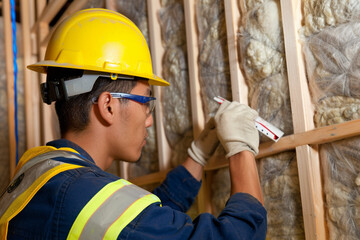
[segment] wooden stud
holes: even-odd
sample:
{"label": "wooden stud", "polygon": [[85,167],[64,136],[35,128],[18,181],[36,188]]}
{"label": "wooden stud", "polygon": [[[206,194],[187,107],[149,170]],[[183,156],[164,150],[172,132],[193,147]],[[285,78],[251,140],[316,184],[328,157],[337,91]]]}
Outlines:
{"label": "wooden stud", "polygon": [[146,175],[130,179],[129,181],[136,185],[141,186],[142,186],[155,183],[159,183],[163,181],[166,177],[167,173],[172,169],[166,169],[168,170],[163,170],[155,173],[151,173]]}
{"label": "wooden stud", "polygon": [[[260,144],[259,148],[259,152],[255,159],[260,159],[266,157],[279,153],[290,150],[296,149],[297,147],[309,145],[315,147],[316,145],[328,143],[356,136],[360,136],[360,119],[337,124],[318,128],[300,133],[295,134],[282,137],[278,142],[273,142],[271,141]],[[208,164],[205,168],[206,171],[216,170],[217,169],[228,166],[228,161],[214,158],[210,159]]]}
{"label": "wooden stud", "polygon": [[[294,132],[297,133],[312,130],[314,127],[313,118],[313,113],[307,81],[305,74],[304,62],[302,58],[301,46],[299,40],[298,32],[301,26],[301,0],[290,1],[286,0],[281,0],[282,18],[286,58],[289,87],[290,91],[292,115],[294,128]],[[326,239],[325,219],[322,193],[321,174],[319,158],[318,152],[314,149],[307,145],[296,147],[297,161],[301,194],[301,198],[304,222],[304,226],[306,239]]]}
{"label": "wooden stud", "polygon": [[[21,0],[20,4],[21,12],[21,18],[22,36],[23,34],[22,40],[24,56],[23,64],[24,78],[25,105],[26,136],[26,144],[27,148],[31,148],[40,145],[40,128],[39,121],[36,121],[39,114],[39,109],[33,101],[33,96],[35,91],[34,86],[32,79],[32,74],[30,70],[26,66],[32,63],[31,42],[30,30],[31,18],[34,17],[32,10],[35,10],[29,6],[31,2],[27,0]],[[39,95],[36,96],[39,97]]]}
{"label": "wooden stud", "polygon": [[50,1],[46,6],[41,12],[41,13],[38,17],[36,23],[32,26],[31,31],[33,33],[35,33],[38,29],[41,23],[46,23],[48,26],[50,22],[56,15],[61,9],[67,1],[68,0],[52,0],[54,1]]}
{"label": "wooden stud", "polygon": [[[158,11],[161,7],[159,0],[148,0],[147,3],[148,12],[149,28],[150,48],[153,64],[154,74],[161,76],[162,74],[162,60],[164,53],[164,49],[162,45],[161,32],[160,25],[158,21]],[[171,149],[169,145],[165,134],[165,130],[163,122],[163,112],[161,102],[161,87],[157,86],[153,86],[154,95],[157,99],[156,104],[155,114],[156,128],[156,133],[158,149],[159,163],[159,171],[165,170],[170,168]]]}
{"label": "wooden stud", "polygon": [[127,180],[129,177],[129,172],[128,174],[129,168],[129,164],[128,162],[120,161],[119,164],[119,168],[120,172],[119,176],[122,178]]}
{"label": "wooden stud", "polygon": [[[59,128],[55,112],[54,105],[41,104],[41,124],[42,128],[41,137],[41,143],[44,144],[49,141],[59,138]],[[42,40],[48,35],[49,31],[49,27],[48,22],[41,22],[41,21],[36,24],[37,34],[38,58],[39,61],[43,60],[45,55],[46,50],[46,46],[41,45]],[[44,11],[48,10],[45,0],[39,0],[35,2],[37,3],[36,8],[38,10],[37,14],[38,18],[44,15]],[[46,74],[40,74],[40,84],[46,81]]]}
{"label": "wooden stud", "polygon": [[117,4],[115,0],[105,0],[105,8],[109,9],[110,10],[117,11]]}
{"label": "wooden stud", "polygon": [[188,0],[184,0],[184,8],[186,31],[188,62],[190,88],[191,104],[193,123],[194,138],[199,137],[200,133],[204,127],[205,123],[205,119],[202,104],[200,89],[198,64],[199,48],[195,15],[195,1]]}
{"label": "wooden stud", "polygon": [[237,37],[238,29],[238,23],[240,20],[240,15],[239,8],[237,0],[225,0],[224,3],[226,24],[227,40],[228,45],[229,61],[231,81],[232,95],[232,99],[239,102],[244,104],[248,104],[248,88],[244,78],[240,69],[238,52],[238,35]]}
{"label": "wooden stud", "polygon": [[4,20],[4,35],[5,47],[4,45],[6,68],[7,91],[8,115],[8,121],[9,129],[8,127],[9,135],[9,150],[10,164],[9,162],[10,170],[10,179],[13,175],[15,170],[16,158],[16,148],[15,125],[15,105],[14,99],[15,95],[14,88],[14,77],[13,54],[13,38],[11,18],[11,8],[10,1],[4,1],[3,3],[2,12]]}
{"label": "wooden stud", "polygon": [[[204,127],[205,123],[205,118],[203,110],[200,90],[199,73],[198,65],[199,47],[197,32],[196,22],[195,5],[195,1],[188,0],[184,0],[184,12],[185,18],[186,36],[187,44],[188,64],[190,87],[191,105],[193,125],[193,134],[195,139],[199,136]],[[205,212],[212,212],[211,203],[210,199],[211,195],[209,185],[209,178],[206,178],[204,173],[202,180],[203,182],[198,195],[198,210],[200,213]]]}
{"label": "wooden stud", "polygon": [[[258,159],[266,157],[282,152],[295,149],[300,146],[305,146],[307,145],[314,146],[348,138],[358,136],[360,136],[360,119],[355,120],[333,125],[318,128],[304,132],[286,136],[282,138],[277,142],[266,142],[261,144],[259,148],[259,154],[255,157]],[[132,179],[131,181],[136,182],[143,185],[152,183],[156,183],[161,181],[165,178],[161,178],[170,170],[164,172],[154,173],[144,176]],[[205,168],[205,171],[211,171],[226,167],[228,167],[228,160],[215,159],[213,157]]]}
{"label": "wooden stud", "polygon": [[47,46],[48,43],[53,33],[58,26],[65,18],[78,11],[87,3],[87,0],[76,0],[72,2],[59,19],[46,36],[41,42],[40,46]]}

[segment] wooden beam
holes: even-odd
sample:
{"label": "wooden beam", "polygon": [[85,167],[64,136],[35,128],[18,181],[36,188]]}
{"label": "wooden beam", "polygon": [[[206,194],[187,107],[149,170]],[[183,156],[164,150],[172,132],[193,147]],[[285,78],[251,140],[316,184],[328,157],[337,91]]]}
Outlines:
{"label": "wooden beam", "polygon": [[65,11],[63,14],[52,28],[48,34],[44,38],[41,42],[40,46],[47,46],[48,43],[53,33],[58,26],[65,18],[78,11],[87,3],[87,0],[74,0]]}
{"label": "wooden beam", "polygon": [[[45,144],[47,142],[55,139],[60,137],[59,130],[58,121],[55,112],[54,105],[41,104],[41,124],[42,128],[41,135],[41,144]],[[48,35],[49,31],[49,23],[44,21],[45,22],[39,21],[37,29],[37,36],[38,58],[39,61],[43,60],[45,55],[46,50],[46,46],[42,46],[41,43],[46,36]],[[47,8],[46,1],[42,0],[36,1],[37,17],[40,18],[43,13]],[[40,74],[40,84],[46,81],[46,74]],[[59,0],[55,0],[50,4],[55,4],[54,2]]]}
{"label": "wooden beam", "polygon": [[[199,58],[199,44],[197,32],[195,6],[195,1],[189,0],[184,0],[184,11],[185,19],[186,35],[187,45],[188,65],[189,79],[191,102],[191,106],[194,140],[198,137],[203,129],[205,124],[205,118],[202,105],[199,77],[198,56]],[[209,187],[211,179],[205,177],[205,173],[202,178],[203,182],[198,195],[198,209],[199,213],[208,212],[212,213],[211,200],[211,188]]]}
{"label": "wooden beam", "polygon": [[[307,146],[305,145],[315,146],[315,145],[328,143],[360,135],[360,119],[347,122],[314,129],[309,131],[286,136],[281,138],[278,142],[267,142],[260,144],[259,149],[259,154],[255,157],[258,159],[270,156],[275,154],[294,149],[301,146]],[[224,167],[228,167],[228,161],[221,161],[218,159],[212,158],[209,162],[205,169],[207,171],[215,170]]]}
{"label": "wooden beam", "polygon": [[109,9],[110,10],[117,11],[117,4],[115,0],[105,0],[105,8]]}
{"label": "wooden beam", "polygon": [[[33,10],[33,6],[29,5],[34,2],[26,0],[21,0],[20,4],[21,12],[22,42],[23,50],[24,54],[23,59],[24,84],[25,100],[25,105],[26,137],[26,147],[31,148],[40,145],[40,129],[39,122],[36,117],[40,114],[39,109],[37,106],[38,102],[33,102],[33,96],[37,89],[34,89],[34,85],[32,79],[32,73],[28,68],[27,70],[27,65],[33,63],[32,53],[31,46],[30,25],[34,16]],[[39,97],[39,95],[36,96]]]}
{"label": "wooden beam", "polygon": [[205,119],[203,110],[202,106],[202,102],[200,89],[199,74],[198,64],[199,48],[196,23],[195,6],[195,1],[189,0],[184,0],[184,8],[186,31],[188,61],[189,77],[190,85],[191,107],[193,124],[194,138],[198,137],[203,129],[205,124]]}
{"label": "wooden beam", "polygon": [[10,179],[13,175],[15,170],[16,160],[16,148],[15,125],[15,104],[14,100],[15,95],[14,88],[14,77],[13,54],[13,39],[11,17],[11,8],[10,1],[4,1],[3,4],[2,13],[4,20],[4,38],[5,44],[4,49],[5,53],[6,73],[7,95],[7,102],[8,106],[7,109],[8,113],[9,149],[9,156],[10,164],[9,162],[10,174]]}
{"label": "wooden beam", "polygon": [[232,99],[239,102],[244,104],[248,104],[248,88],[240,68],[239,59],[238,52],[239,54],[238,37],[237,35],[238,31],[238,23],[240,20],[240,15],[239,8],[237,0],[225,0],[224,2],[226,25],[227,39],[228,47],[230,72],[232,93]]}
{"label": "wooden beam", "polygon": [[163,170],[158,172],[149,174],[142,176],[130,179],[129,181],[136,185],[141,186],[155,183],[159,183],[163,181],[166,177],[166,174],[172,169],[166,169],[168,170]]}
{"label": "wooden beam", "polygon": [[[309,147],[332,142],[356,136],[360,136],[360,119],[314,129],[309,131],[286,136],[282,138],[277,142],[267,142],[260,145],[259,150],[259,154],[255,157],[258,159],[266,157],[282,152],[295,149],[300,146],[304,146],[309,145]],[[144,185],[152,183],[156,183],[160,182],[165,179],[166,173],[171,170],[166,170],[131,179],[131,181],[139,185]],[[213,171],[221,168],[228,167],[228,160],[225,160],[212,158],[209,162],[205,167],[205,171]]]}
{"label": "wooden beam", "polygon": [[129,170],[129,164],[128,162],[120,161],[119,165],[120,169],[119,168],[120,172],[119,176],[122,178],[127,180],[129,177],[128,168]]}
{"label": "wooden beam", "polygon": [[68,0],[53,0],[48,3],[45,8],[43,8],[35,23],[32,27],[31,29],[31,33],[35,33],[40,26],[40,23],[46,23],[48,26],[51,21],[58,13],[67,1]]}
{"label": "wooden beam", "polygon": [[[161,32],[160,25],[158,21],[158,11],[161,7],[159,0],[147,0],[148,15],[149,27],[150,49],[152,58],[154,73],[155,74],[161,77],[162,73],[162,59],[165,51],[162,45]],[[165,130],[163,120],[163,111],[161,101],[161,87],[157,86],[153,86],[154,96],[158,99],[156,102],[155,116],[156,130],[157,143],[158,147],[159,165],[159,170],[165,170],[170,168],[171,149],[168,142],[165,134]]]}
{"label": "wooden beam", "polygon": [[[305,71],[304,61],[302,57],[302,51],[298,33],[301,27],[302,14],[301,13],[302,6],[300,0],[280,0],[281,8],[284,37],[286,60],[289,85],[294,133],[308,131],[314,128],[313,117],[313,113]],[[311,148],[307,145],[296,147],[297,161],[301,194],[302,209],[304,222],[305,235],[306,239],[326,239],[326,234],[322,185],[321,180],[321,173],[319,155],[316,149]]]}

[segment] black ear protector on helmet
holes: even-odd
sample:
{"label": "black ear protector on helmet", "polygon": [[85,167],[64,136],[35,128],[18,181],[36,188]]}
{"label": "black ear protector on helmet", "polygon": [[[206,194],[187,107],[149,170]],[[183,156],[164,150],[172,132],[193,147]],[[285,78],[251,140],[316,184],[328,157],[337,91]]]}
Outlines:
{"label": "black ear protector on helmet", "polygon": [[89,92],[92,90],[94,84],[99,77],[104,77],[109,78],[113,80],[123,79],[124,80],[136,80],[133,76],[122,75],[113,73],[109,73],[92,71],[73,69],[55,68],[49,67],[46,82],[40,85],[41,94],[43,102],[49,105],[54,101],[63,100],[67,100],[71,97],[77,95]]}

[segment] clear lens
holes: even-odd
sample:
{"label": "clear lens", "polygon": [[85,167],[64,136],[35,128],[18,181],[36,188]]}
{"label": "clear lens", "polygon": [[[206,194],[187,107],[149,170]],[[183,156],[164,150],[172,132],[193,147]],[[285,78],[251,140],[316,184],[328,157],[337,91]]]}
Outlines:
{"label": "clear lens", "polygon": [[[155,102],[156,98],[152,97],[137,95],[126,93],[111,93],[112,97],[121,99],[122,98],[128,99],[139,103],[140,104],[144,105],[145,109],[146,107],[146,113],[148,117],[153,111],[155,107]],[[97,104],[97,99],[95,96],[92,100],[93,104]]]}
{"label": "clear lens", "polygon": [[148,117],[153,111],[155,107],[155,100],[151,100],[148,102],[143,104],[146,106],[146,113]]}
{"label": "clear lens", "polygon": [[156,104],[155,100],[152,100],[148,102],[149,106],[148,104],[148,115],[149,115],[153,112],[155,107],[155,102]]}

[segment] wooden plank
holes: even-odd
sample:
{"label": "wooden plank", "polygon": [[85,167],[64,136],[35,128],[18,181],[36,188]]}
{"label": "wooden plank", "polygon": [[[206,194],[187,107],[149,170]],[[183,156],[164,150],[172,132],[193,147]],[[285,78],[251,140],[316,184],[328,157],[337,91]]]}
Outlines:
{"label": "wooden plank", "polygon": [[119,162],[120,168],[120,175],[118,175],[122,178],[127,180],[129,177],[128,171],[129,167],[129,163],[127,162],[121,161]]}
{"label": "wooden plank", "polygon": [[238,23],[240,19],[240,15],[239,8],[237,0],[224,0],[225,13],[226,25],[227,38],[229,58],[230,74],[231,79],[232,97],[233,100],[244,104],[248,104],[248,88],[242,73],[240,69],[238,51],[239,47],[238,46],[238,39],[237,35],[238,31]]}
{"label": "wooden plank", "polygon": [[21,11],[22,43],[24,55],[23,58],[24,80],[25,102],[25,110],[26,132],[26,147],[31,148],[36,146],[40,144],[40,128],[39,123],[36,118],[39,114],[39,108],[37,108],[33,101],[33,96],[36,89],[34,89],[34,85],[32,81],[32,72],[25,67],[33,62],[32,55],[31,46],[30,25],[32,21],[31,18],[34,17],[33,9],[34,8],[30,6],[31,2],[27,0],[21,0],[20,5]]}
{"label": "wooden plank", "polygon": [[7,102],[8,106],[7,109],[8,113],[9,149],[9,158],[10,162],[9,165],[10,175],[10,179],[13,175],[15,170],[16,158],[16,148],[15,125],[15,105],[14,98],[15,94],[14,89],[14,78],[13,55],[13,49],[12,45],[13,45],[11,17],[11,8],[10,1],[4,1],[3,4],[2,13],[4,20],[4,32],[5,50],[4,48],[5,54],[6,71],[7,97]]}
{"label": "wooden plank", "polygon": [[45,23],[48,25],[50,22],[56,15],[61,9],[67,1],[68,0],[53,0],[48,3],[45,8],[42,8],[41,13],[39,13],[38,17],[35,24],[32,26],[31,31],[33,33],[35,33],[38,29],[40,25],[40,23]]}
{"label": "wooden plank", "polygon": [[[188,0],[184,0],[184,8],[185,22],[186,34],[187,46],[188,64],[191,105],[192,119],[194,140],[198,137],[203,129],[205,124],[205,118],[202,105],[199,77],[198,59],[199,53],[199,45],[197,33],[195,6],[195,1]],[[198,198],[198,209],[199,213],[208,212],[212,212],[211,205],[211,194],[209,186],[209,179],[204,177],[205,175],[202,176],[203,183],[199,191]]]}
{"label": "wooden plank", "polygon": [[[44,144],[49,141],[53,140],[59,137],[56,133],[56,131],[58,128],[57,126],[56,128],[57,118],[55,114],[54,105],[55,104],[49,105],[42,103],[41,106],[41,114],[42,136],[42,144]],[[40,23],[39,26],[38,39],[39,57],[39,61],[43,60],[45,55],[46,49],[46,47],[40,45],[42,39],[47,35],[49,31],[49,27],[47,23]],[[46,75],[44,74],[40,74],[40,82],[42,83],[46,81]]]}
{"label": "wooden plank", "polygon": [[200,133],[204,127],[205,123],[205,118],[202,106],[199,77],[198,61],[199,51],[199,45],[198,40],[196,23],[195,6],[195,1],[189,0],[184,0],[184,9],[186,30],[187,50],[190,87],[191,104],[193,123],[194,138],[199,137]]}
{"label": "wooden plank", "polygon": [[53,33],[58,26],[65,18],[78,11],[87,3],[87,0],[74,0],[65,11],[63,14],[52,28],[48,34],[44,38],[41,42],[41,46],[47,46],[48,43]]}
{"label": "wooden plank", "polygon": [[[164,54],[164,49],[162,45],[160,25],[158,21],[158,11],[161,7],[159,0],[147,0],[148,13],[149,27],[150,49],[152,58],[154,74],[161,76],[162,74],[162,58]],[[170,168],[171,149],[165,135],[165,130],[163,122],[163,112],[161,102],[161,87],[157,86],[153,86],[154,95],[157,99],[156,104],[155,115],[156,133],[158,149],[159,163],[159,170],[165,170]]]}
{"label": "wooden plank", "polygon": [[[354,120],[343,123],[328,126],[324,127],[318,128],[304,132],[286,136],[281,138],[278,142],[267,142],[260,144],[259,149],[259,153],[255,158],[258,159],[276,154],[282,152],[295,149],[297,147],[308,145],[315,147],[315,145],[323,144],[332,142],[360,135],[360,120]],[[209,162],[205,169],[207,171],[215,170],[224,167],[228,167],[228,161],[222,161],[219,159],[212,158]]]}
{"label": "wooden plank", "polygon": [[[290,93],[293,124],[295,133],[307,131],[314,128],[313,118],[313,113],[307,81],[305,74],[305,70],[301,47],[299,40],[298,32],[301,26],[301,0],[290,1],[286,0],[280,0],[282,16],[287,69]],[[322,193],[321,173],[318,152],[314,149],[307,145],[296,147],[297,163],[298,167],[304,225],[306,239],[326,239],[326,234],[324,208]]]}
{"label": "wooden plank", "polygon": [[[314,129],[309,131],[286,136],[282,138],[277,142],[267,142],[260,145],[259,150],[259,154],[255,157],[258,159],[276,154],[282,152],[295,149],[296,147],[308,145],[313,146],[332,142],[356,136],[360,136],[360,119]],[[152,183],[156,183],[160,182],[165,179],[166,174],[170,169],[168,170],[150,174],[144,176],[131,179],[131,181],[135,182],[139,185],[144,185]],[[211,171],[226,167],[228,167],[228,160],[223,161],[223,160],[211,158],[207,166],[205,167],[205,171]]]}
{"label": "wooden plank", "polygon": [[[41,135],[41,144],[45,144],[47,142],[55,139],[60,137],[59,132],[59,128],[57,123],[57,119],[54,108],[54,105],[41,104],[41,124],[42,128]],[[38,25],[37,30],[37,36],[38,58],[39,61],[43,60],[45,55],[46,50],[46,46],[41,45],[42,40],[46,37],[49,32],[49,26],[47,22],[43,22],[39,21],[37,25]],[[43,13],[47,8],[46,1],[42,0],[36,1],[37,17],[40,18]],[[40,83],[45,82],[46,80],[46,74],[40,74]],[[50,3],[53,4],[54,1]]]}
{"label": "wooden plank", "polygon": [[117,4],[115,0],[105,0],[105,8],[109,9],[110,10],[117,11]]}
{"label": "wooden plank", "polygon": [[172,169],[166,169],[168,170],[163,170],[158,172],[149,174],[142,176],[130,179],[129,181],[136,185],[141,186],[155,183],[159,183],[163,181],[166,177],[166,174]]}

